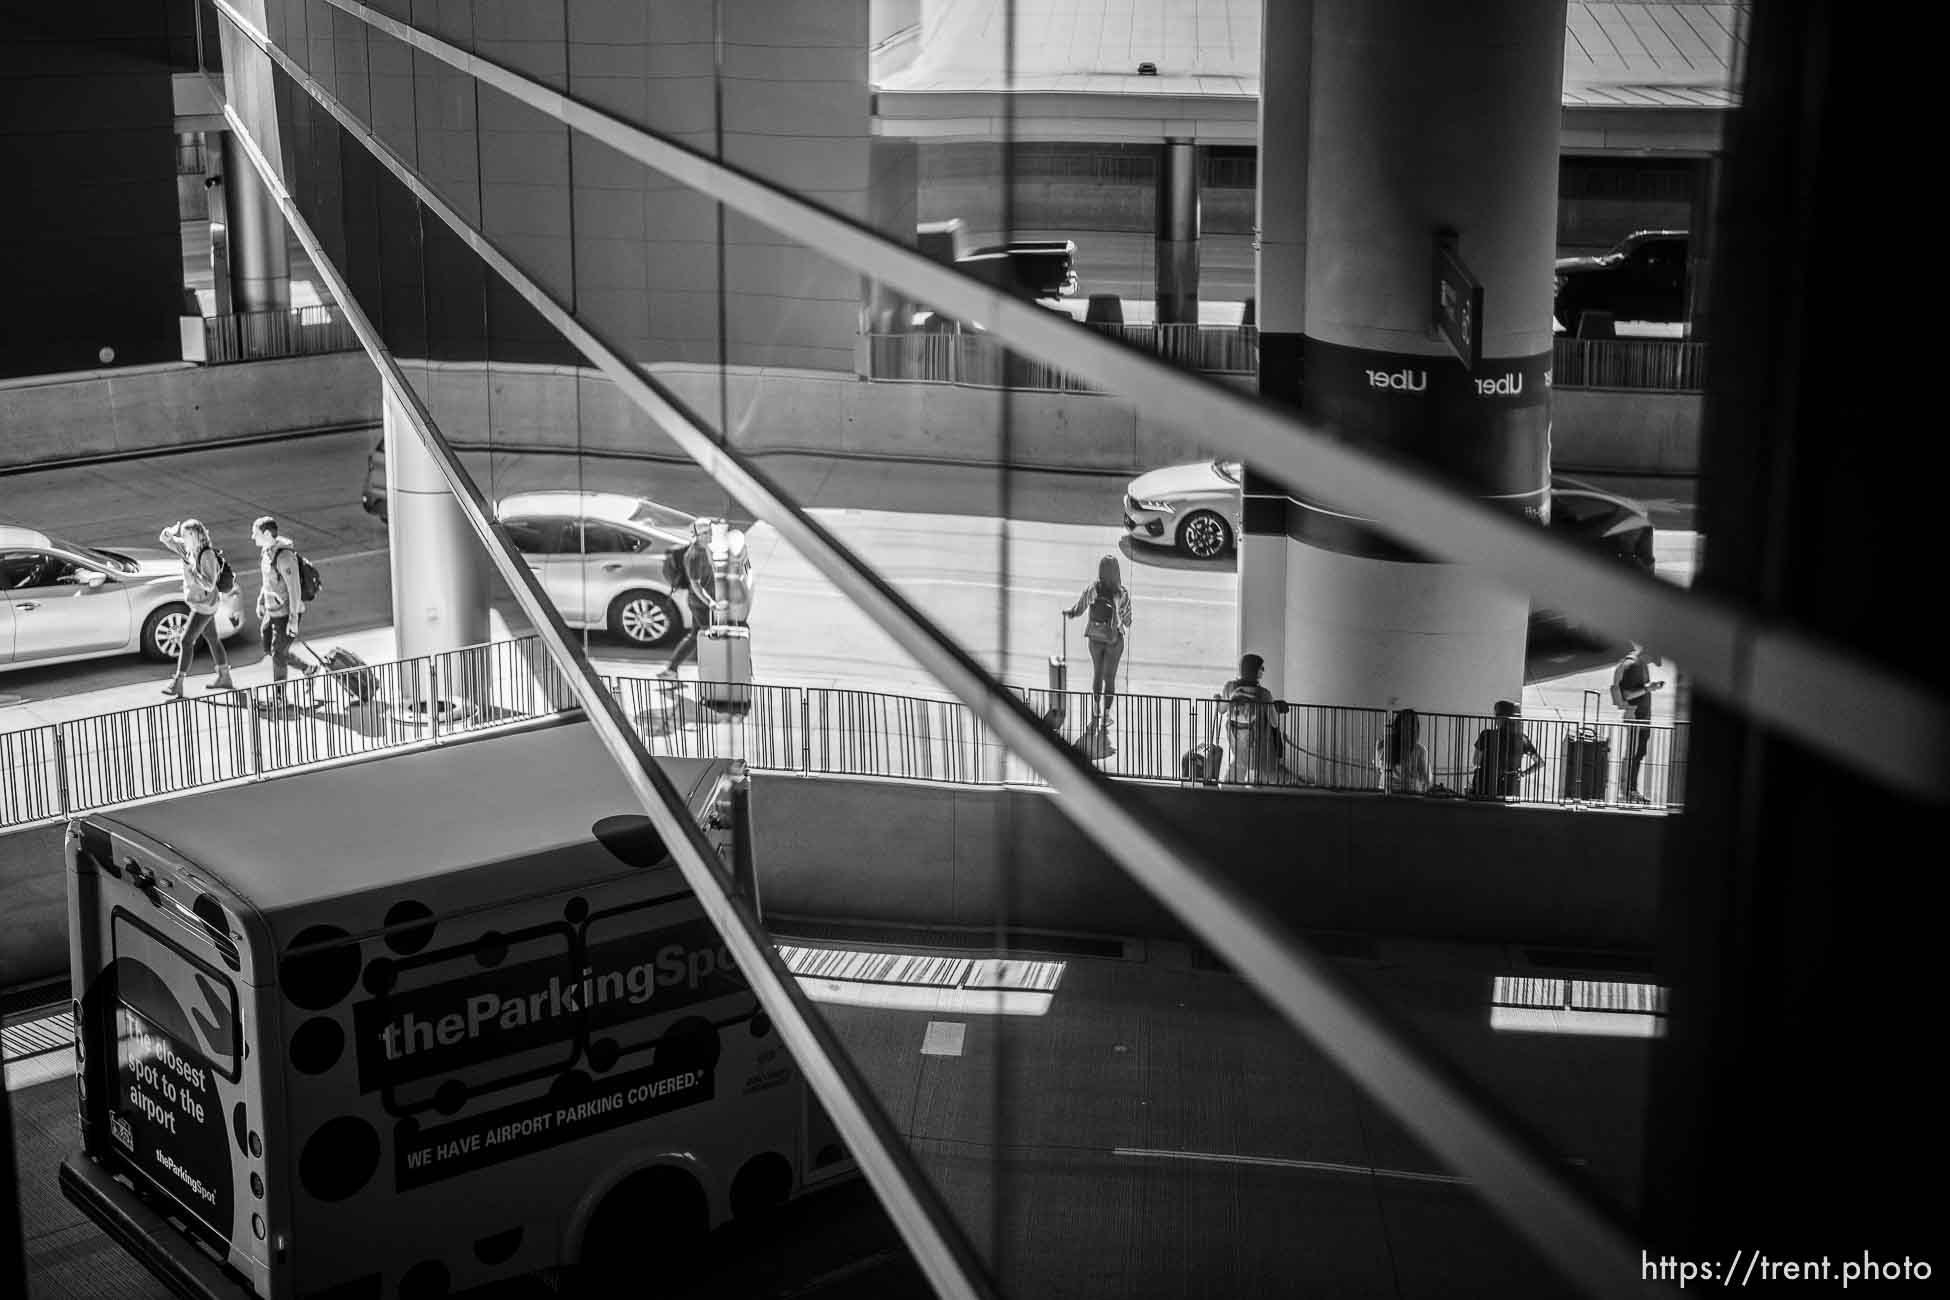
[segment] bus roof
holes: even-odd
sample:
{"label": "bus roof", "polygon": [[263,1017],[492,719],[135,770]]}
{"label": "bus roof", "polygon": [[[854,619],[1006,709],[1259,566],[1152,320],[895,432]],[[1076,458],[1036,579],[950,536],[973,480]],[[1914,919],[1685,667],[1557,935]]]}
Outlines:
{"label": "bus roof", "polygon": [[[642,817],[642,808],[589,725],[579,722],[498,734],[334,768],[310,771],[87,817],[90,822],[133,830],[164,845],[229,887],[285,932],[313,905],[376,891],[417,887],[416,896],[434,905],[433,880],[472,868],[549,854],[548,891],[616,875],[624,864],[595,843],[594,826],[607,818]],[[696,813],[701,813],[726,765],[722,760],[662,759],[658,762]],[[436,912],[507,900],[514,881],[482,879],[477,889],[454,880],[438,892]]]}

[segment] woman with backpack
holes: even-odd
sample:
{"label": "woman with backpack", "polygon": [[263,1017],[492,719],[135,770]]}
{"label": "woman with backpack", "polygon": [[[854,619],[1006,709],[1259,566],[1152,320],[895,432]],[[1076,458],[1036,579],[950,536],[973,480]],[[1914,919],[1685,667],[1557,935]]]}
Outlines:
{"label": "woman with backpack", "polygon": [[1092,669],[1093,726],[1106,725],[1115,692],[1116,675],[1133,617],[1130,595],[1122,583],[1120,565],[1115,555],[1104,555],[1100,561],[1097,579],[1085,586],[1077,602],[1064,612],[1067,620],[1088,612],[1085,635],[1090,650]]}
{"label": "woman with backpack", "polygon": [[223,642],[215,630],[215,617],[229,565],[214,546],[204,524],[193,518],[176,522],[160,532],[159,541],[179,556],[183,563],[183,594],[191,616],[178,651],[174,674],[162,694],[179,699],[200,638],[209,644],[216,667],[216,675],[204,690],[232,690],[230,666]]}
{"label": "woman with backpack", "polygon": [[1376,745],[1375,763],[1381,774],[1382,792],[1421,794],[1428,793],[1431,783],[1430,765],[1427,749],[1419,740],[1419,717],[1414,709],[1400,709],[1389,723],[1385,735]]}
{"label": "woman with backpack", "polygon": [[1249,653],[1241,657],[1238,676],[1227,682],[1220,692],[1220,720],[1225,731],[1226,781],[1242,784],[1278,784],[1283,773],[1282,752],[1284,741],[1276,715],[1285,715],[1289,706],[1263,685],[1264,659],[1259,654]]}

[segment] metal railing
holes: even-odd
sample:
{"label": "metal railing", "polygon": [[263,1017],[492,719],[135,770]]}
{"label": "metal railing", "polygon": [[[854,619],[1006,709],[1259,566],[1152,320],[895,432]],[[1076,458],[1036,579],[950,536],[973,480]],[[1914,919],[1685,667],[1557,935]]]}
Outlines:
{"label": "metal railing", "polygon": [[1708,343],[1673,339],[1595,339],[1560,336],[1554,340],[1552,386],[1556,388],[1615,388],[1671,392],[1702,392],[1707,380]]}
{"label": "metal railing", "polygon": [[71,814],[416,746],[501,725],[566,712],[578,707],[566,677],[536,638],[528,637],[427,656],[291,677],[288,681],[219,692],[0,734],[0,829],[58,820]]}
{"label": "metal railing", "polygon": [[[568,678],[537,638],[527,637],[98,715],[0,734],[0,828],[57,820],[73,813],[389,751],[576,709]],[[1044,784],[958,701],[866,691],[618,676],[603,678],[645,746],[655,756],[734,758],[766,771],[974,784]],[[1351,791],[1383,789],[1379,755],[1390,717],[1382,710],[1312,705],[1267,706],[1258,724],[1231,725],[1223,700],[1121,694],[1100,718],[1087,692],[1017,691],[1048,726],[1110,777],[1157,782]],[[1538,805],[1678,810],[1684,804],[1686,726],[1523,719],[1507,741],[1491,717],[1422,714],[1420,735],[1432,772],[1430,794]]]}
{"label": "metal railing", "polygon": [[205,358],[209,364],[217,364],[354,351],[360,347],[356,333],[331,306],[319,306],[214,316],[204,318]]}
{"label": "metal railing", "polygon": [[[1007,350],[994,336],[976,331],[946,331],[868,335],[869,377],[876,380],[929,382],[1061,392],[1101,392],[1102,388],[1048,363]],[[1206,373],[1248,375],[1256,373],[1258,349],[1257,328],[1182,324],[1119,324],[1088,322],[1081,327],[1150,351],[1173,365]]]}
{"label": "metal railing", "polygon": [[1432,780],[1438,788],[1469,797],[1523,803],[1566,803],[1587,806],[1679,809],[1683,805],[1686,727],[1617,721],[1586,726],[1575,721],[1519,719],[1514,727],[1499,728],[1493,718],[1423,714],[1420,739],[1428,750]]}
{"label": "metal railing", "polygon": [[[995,336],[982,332],[949,330],[868,335],[869,377],[876,380],[942,383],[1064,392],[1101,392],[1103,388],[1047,362],[1009,351]],[[1554,342],[1552,385],[1557,388],[1611,388],[1687,393],[1703,391],[1707,379],[1708,345],[1702,342],[1660,339],[1587,339],[1559,337]],[[1174,366],[1210,374],[1253,375],[1258,369],[1258,335],[1255,326],[1085,323],[1081,327],[1150,351]]]}

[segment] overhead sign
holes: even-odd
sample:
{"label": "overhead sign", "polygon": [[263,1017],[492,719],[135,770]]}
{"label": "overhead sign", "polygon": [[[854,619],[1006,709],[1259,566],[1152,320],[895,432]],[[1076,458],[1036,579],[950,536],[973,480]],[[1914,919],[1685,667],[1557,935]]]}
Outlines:
{"label": "overhead sign", "polygon": [[1432,330],[1446,339],[1467,370],[1473,373],[1480,368],[1484,302],[1482,287],[1459,256],[1454,232],[1439,230],[1434,237]]}

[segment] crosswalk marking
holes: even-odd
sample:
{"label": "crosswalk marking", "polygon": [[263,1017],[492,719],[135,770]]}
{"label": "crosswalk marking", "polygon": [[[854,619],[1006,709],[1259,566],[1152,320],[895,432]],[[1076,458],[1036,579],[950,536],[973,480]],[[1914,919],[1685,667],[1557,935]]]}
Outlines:
{"label": "crosswalk marking", "polygon": [[1061,977],[1065,963],[1012,958],[977,958],[779,945],[777,951],[789,971],[802,978],[933,988],[1005,991],[1054,992]]}
{"label": "crosswalk marking", "polygon": [[10,1062],[72,1046],[73,1024],[70,1012],[64,1010],[31,1020],[0,1026],[0,1059]]}

